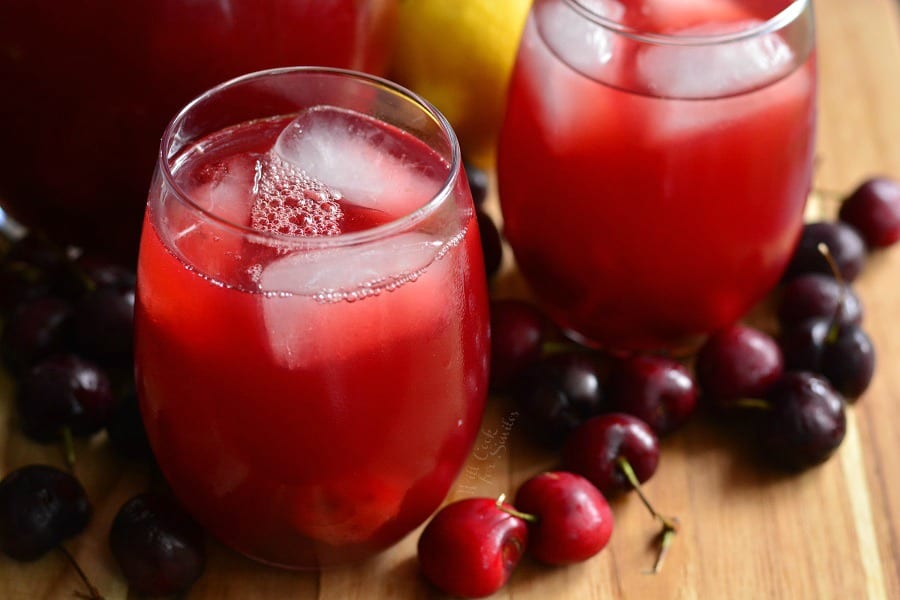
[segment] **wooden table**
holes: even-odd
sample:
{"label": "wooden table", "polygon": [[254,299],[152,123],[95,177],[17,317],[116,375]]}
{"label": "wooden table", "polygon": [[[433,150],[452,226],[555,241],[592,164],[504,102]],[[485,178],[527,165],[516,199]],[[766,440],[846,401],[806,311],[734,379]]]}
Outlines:
{"label": "wooden table", "polygon": [[[665,512],[679,516],[683,525],[661,575],[645,574],[654,557],[652,543],[657,527],[634,496],[614,501],[616,528],[610,547],[592,560],[570,568],[546,568],[526,560],[506,588],[494,597],[521,600],[553,598],[808,599],[900,599],[900,247],[875,256],[856,286],[867,310],[866,325],[877,347],[879,363],[872,387],[849,413],[848,434],[837,455],[823,466],[796,476],[779,475],[756,464],[747,440],[700,420],[665,441],[660,469],[645,488]],[[845,191],[870,174],[885,173],[900,178],[900,18],[895,0],[819,0],[817,10],[821,90],[818,146],[821,162],[815,183],[823,189]],[[257,565],[211,542],[208,570],[187,596],[193,600],[236,598],[400,599],[441,597],[419,577],[415,562],[416,532],[390,551],[362,565],[318,574],[285,572]],[[127,498],[148,486],[149,473],[112,455],[102,436],[80,444],[78,472],[96,507],[89,530],[68,546],[109,600],[132,598],[108,550],[106,538],[113,515]],[[492,398],[478,443],[484,452],[474,453],[451,498],[512,492],[520,481],[554,463],[554,457],[534,449],[522,439],[512,407]],[[80,582],[58,554],[53,553],[36,562],[24,565],[0,556],[0,599],[69,598]],[[0,375],[0,457],[3,473],[28,462],[61,462],[56,448],[35,445],[16,431],[11,405],[11,381]],[[495,290],[502,297],[526,293],[509,263]]]}

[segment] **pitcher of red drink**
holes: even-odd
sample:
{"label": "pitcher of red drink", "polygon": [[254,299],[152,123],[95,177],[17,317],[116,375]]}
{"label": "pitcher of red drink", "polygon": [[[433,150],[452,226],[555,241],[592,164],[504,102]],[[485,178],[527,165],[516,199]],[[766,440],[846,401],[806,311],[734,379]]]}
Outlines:
{"label": "pitcher of red drink", "polygon": [[519,266],[541,304],[557,322],[582,342],[617,350],[686,352],[701,336],[740,318],[776,284],[801,233],[803,209],[810,186],[814,150],[816,75],[812,3],[804,0],[535,0],[521,43],[498,152],[498,174],[505,231]]}
{"label": "pitcher of red drink", "polygon": [[0,205],[23,224],[40,228],[58,239],[83,245],[121,260],[134,260],[145,196],[162,132],[171,116],[194,96],[223,80],[258,69],[292,65],[325,65],[380,73],[387,67],[397,0],[89,0],[81,2],[50,0],[0,0],[0,179]]}

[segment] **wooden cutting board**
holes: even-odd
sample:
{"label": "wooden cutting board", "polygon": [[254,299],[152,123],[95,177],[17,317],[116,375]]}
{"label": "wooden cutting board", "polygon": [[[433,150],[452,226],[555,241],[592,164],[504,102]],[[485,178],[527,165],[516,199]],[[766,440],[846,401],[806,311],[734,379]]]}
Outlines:
{"label": "wooden cutting board", "polygon": [[[592,560],[569,568],[547,568],[525,560],[509,584],[494,597],[521,600],[611,598],[666,599],[900,599],[900,247],[875,256],[855,286],[866,308],[866,326],[876,345],[879,363],[874,383],[862,399],[849,412],[848,434],[838,453],[826,465],[793,477],[766,471],[753,460],[750,442],[700,419],[664,442],[660,469],[645,488],[665,512],[679,516],[683,524],[661,575],[645,574],[654,557],[652,542],[657,527],[634,496],[614,501],[616,528],[610,547]],[[845,192],[866,176],[880,172],[900,178],[900,17],[896,0],[821,0],[817,3],[820,91],[818,188]],[[358,600],[442,598],[418,576],[415,560],[416,531],[393,549],[362,565],[319,573],[292,573],[257,565],[211,541],[209,567],[187,596],[192,600],[237,598]],[[148,486],[151,476],[139,467],[114,457],[102,436],[79,444],[78,472],[96,507],[88,531],[68,545],[108,600],[132,598],[109,552],[106,539],[112,518],[125,499]],[[554,457],[534,449],[522,438],[515,410],[501,399],[491,399],[475,451],[450,498],[514,492],[516,484],[554,463]],[[58,554],[51,554],[36,562],[22,565],[0,555],[0,599],[69,599],[80,583]],[[30,443],[15,429],[11,406],[12,383],[0,374],[0,467],[3,473],[30,462],[60,463],[58,449]],[[497,297],[521,297],[527,293],[509,257],[493,291]],[[824,203],[824,214],[833,214],[836,206]]]}

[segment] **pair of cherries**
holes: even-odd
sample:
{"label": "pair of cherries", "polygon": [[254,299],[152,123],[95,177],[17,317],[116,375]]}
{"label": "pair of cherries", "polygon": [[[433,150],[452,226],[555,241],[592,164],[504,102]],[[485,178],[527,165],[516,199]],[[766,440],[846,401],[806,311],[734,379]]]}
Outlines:
{"label": "pair of cherries", "polygon": [[588,419],[571,433],[562,449],[563,470],[542,473],[526,481],[519,489],[512,505],[505,503],[504,499],[472,498],[455,502],[444,507],[425,528],[417,546],[421,571],[432,584],[451,595],[474,598],[489,595],[504,585],[526,551],[537,560],[548,565],[565,565],[585,561],[598,553],[608,544],[613,528],[613,517],[606,497],[632,490],[636,491],[654,518],[662,522],[661,544],[654,572],[658,570],[675,531],[674,522],[658,514],[643,494],[639,485],[655,474],[659,458],[658,440],[652,429],[637,417],[621,413],[610,413]]}
{"label": "pair of cherries", "polygon": [[513,504],[505,503],[505,494],[497,498],[470,498],[451,503],[438,512],[422,533],[418,545],[418,557],[422,572],[432,584],[451,595],[472,598],[490,595],[505,584],[527,550],[536,559],[549,565],[564,565],[584,561],[600,552],[608,544],[613,528],[613,516],[607,500],[590,481],[574,473],[563,471],[553,471],[539,474],[525,482],[519,489]]}

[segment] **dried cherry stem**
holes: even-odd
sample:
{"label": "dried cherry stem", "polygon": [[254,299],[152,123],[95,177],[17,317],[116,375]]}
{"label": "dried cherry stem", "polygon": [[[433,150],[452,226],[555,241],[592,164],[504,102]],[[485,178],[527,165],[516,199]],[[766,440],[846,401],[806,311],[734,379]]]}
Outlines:
{"label": "dried cherry stem", "polygon": [[535,523],[538,521],[538,517],[532,514],[519,511],[511,506],[505,506],[503,505],[506,499],[506,494],[501,492],[496,501],[497,508],[506,513],[530,523]]}
{"label": "dried cherry stem", "polygon": [[741,398],[734,401],[734,406],[740,408],[744,408],[758,410],[771,410],[773,406],[769,402],[760,398]]}
{"label": "dried cherry stem", "polygon": [[835,343],[840,332],[840,319],[846,300],[846,293],[847,285],[833,256],[827,244],[820,242],[817,246],[817,250],[825,258],[834,277],[839,286],[840,291],[836,308],[830,324],[826,340],[829,343]]}
{"label": "dried cherry stem", "polygon": [[75,559],[62,544],[56,547],[63,555],[67,561],[76,572],[88,590],[88,594],[84,594],[80,592],[74,592],[75,596],[89,600],[105,600],[96,587],[90,581],[86,574]]}
{"label": "dried cherry stem", "polygon": [[70,472],[74,471],[76,456],[74,446],[74,442],[71,430],[69,426],[63,426],[60,430],[62,448],[67,468]]}
{"label": "dried cherry stem", "polygon": [[631,465],[625,457],[619,456],[616,462],[617,466],[623,473],[642,502],[654,518],[660,522],[662,526],[660,534],[661,539],[656,560],[650,573],[656,574],[660,572],[665,558],[669,551],[675,535],[677,532],[677,519],[665,517],[657,512],[644,493],[636,475]]}

